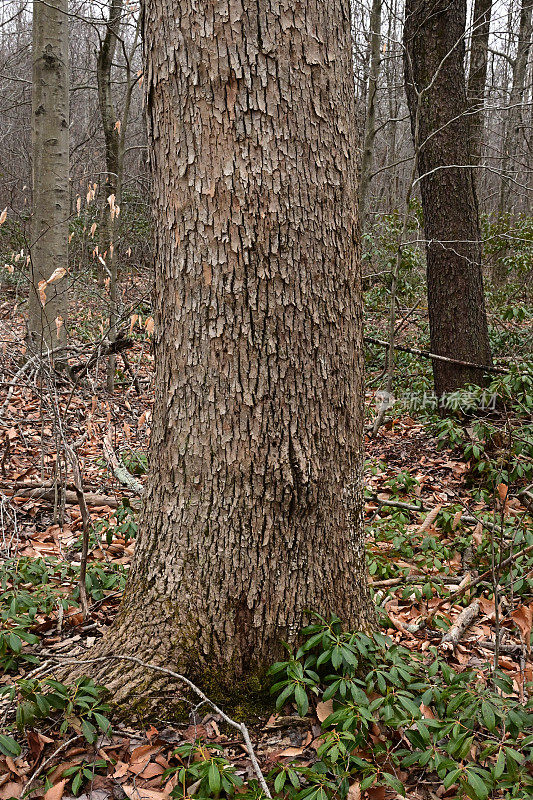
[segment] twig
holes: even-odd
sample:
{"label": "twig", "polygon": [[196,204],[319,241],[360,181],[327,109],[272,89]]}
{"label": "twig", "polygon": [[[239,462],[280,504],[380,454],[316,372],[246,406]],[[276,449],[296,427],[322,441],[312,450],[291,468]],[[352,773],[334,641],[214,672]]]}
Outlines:
{"label": "twig", "polygon": [[58,747],[51,756],[44,761],[34,772],[30,777],[24,788],[23,797],[28,795],[30,787],[44,770],[58,754],[68,748],[72,744],[83,737],[81,735],[77,735],[68,740]]}
{"label": "twig", "polygon": [[169,669],[146,662],[132,656],[110,655],[98,657],[91,659],[64,659],[53,654],[45,654],[63,664],[79,664],[105,662],[112,660],[128,661],[141,667],[165,674],[176,679],[188,686],[202,701],[210,706],[228,725],[241,732],[254,770],[263,791],[268,798],[272,798],[271,794],[256,757],[248,730],[244,723],[239,723],[231,718],[218,706],[203,693],[194,683],[184,676]]}
{"label": "twig", "polygon": [[73,472],[76,495],[80,510],[82,519],[82,527],[83,533],[79,583],[80,603],[84,620],[88,613],[88,605],[86,589],[86,573],[89,543],[89,536],[91,524],[91,518],[88,509],[85,495],[83,489],[83,484],[78,456],[74,449],[64,441],[64,445],[65,451],[71,463]]}
{"label": "twig", "polygon": [[[428,351],[403,345],[393,344],[394,349],[431,359],[473,368],[487,372],[499,374],[509,374],[509,370],[503,367],[487,366],[476,364],[472,362],[455,359],[435,354]],[[364,336],[365,342],[389,348],[391,347],[390,343],[370,336]]]}

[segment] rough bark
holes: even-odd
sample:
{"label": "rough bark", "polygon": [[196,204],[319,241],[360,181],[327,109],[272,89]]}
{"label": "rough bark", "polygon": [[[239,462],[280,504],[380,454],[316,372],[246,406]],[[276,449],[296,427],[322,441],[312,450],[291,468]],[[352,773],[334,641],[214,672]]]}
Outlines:
{"label": "rough bark", "polygon": [[46,286],[43,305],[39,284],[48,280],[57,269],[68,269],[68,222],[70,213],[69,198],[69,112],[68,79],[68,0],[50,0],[46,3],[35,0],[33,6],[32,140],[33,148],[33,211],[31,223],[30,281],[28,321],[28,345],[31,352],[48,352],[66,343],[68,276]]}
{"label": "rough bark", "polygon": [[[120,652],[180,668],[214,695],[249,687],[282,652],[280,640],[294,641],[310,610],[339,615],[351,628],[369,628],[375,620],[366,582],[362,524],[361,483],[362,398],[361,285],[357,236],[353,89],[349,5],[345,0],[307,0],[296,11],[291,2],[233,2],[228,5],[155,0],[145,8],[145,31],[147,111],[154,187],[156,282],[156,391],[149,478],[131,575],[117,622],[97,652]],[[112,689],[115,702],[144,708],[153,707],[166,684],[138,667],[125,674],[122,665],[110,662],[98,677]]]}
{"label": "rough bark", "polygon": [[[418,117],[418,132],[415,143],[418,150],[418,165],[426,241],[427,274],[431,351],[439,355],[482,365],[492,366],[483,287],[479,219],[473,172],[469,164],[468,120],[464,72],[466,0],[407,0],[404,33],[406,90],[413,131]],[[480,384],[483,380],[483,371],[445,362],[433,361],[435,391],[439,396],[470,383]]]}
{"label": "rough bark", "polygon": [[365,226],[368,194],[371,178],[374,141],[376,133],[376,99],[381,63],[381,24],[382,0],[373,0],[371,9],[369,38],[370,56],[370,65],[368,82],[367,103],[364,134],[359,192],[359,210],[362,230]]}
{"label": "rough bark", "polygon": [[481,161],[481,155],[483,136],[483,128],[484,124],[483,113],[487,75],[489,37],[491,20],[492,0],[475,0],[473,15],[473,21],[467,94],[470,111],[470,162],[474,165],[479,165]]}

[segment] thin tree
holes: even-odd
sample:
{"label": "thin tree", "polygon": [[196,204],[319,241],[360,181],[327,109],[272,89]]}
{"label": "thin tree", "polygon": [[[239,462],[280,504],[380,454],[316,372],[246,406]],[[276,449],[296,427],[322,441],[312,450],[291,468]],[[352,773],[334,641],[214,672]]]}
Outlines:
{"label": "thin tree", "polygon": [[[99,649],[100,653],[124,653],[180,668],[215,695],[219,689],[227,699],[256,685],[267,667],[282,651],[281,640],[294,641],[310,610],[339,615],[350,627],[369,628],[374,618],[366,582],[361,507],[362,370],[361,357],[362,306],[357,237],[353,82],[349,3],[345,0],[306,0],[301,14],[287,14],[274,4],[247,2],[227,14],[207,2],[153,0],[145,14],[146,102],[153,176],[156,283],[156,392],[151,449],[151,470],[130,579],[116,624]],[[128,671],[111,659],[98,676],[131,711],[138,691],[144,708],[170,699],[159,695],[163,684],[137,666]]]}
{"label": "thin tree", "polygon": [[[533,0],[521,0],[519,25],[516,54],[512,63],[512,83],[509,99],[509,107],[504,132],[502,167],[502,177],[499,208],[500,214],[510,210],[511,189],[514,189],[514,181],[520,183],[521,175],[528,170],[528,138],[526,133],[528,129],[524,117],[526,94],[526,82],[527,68],[533,30]],[[500,273],[495,274],[496,282],[502,282],[506,276]]]}
{"label": "thin tree", "polygon": [[[100,243],[101,257],[104,262],[109,294],[110,311],[109,318],[109,339],[114,342],[117,332],[117,322],[119,315],[117,290],[118,270],[116,232],[118,214],[121,206],[126,136],[132,92],[137,80],[131,74],[131,60],[137,46],[139,25],[137,25],[132,48],[129,54],[124,50],[126,65],[124,103],[121,117],[117,114],[113,97],[112,82],[112,70],[118,43],[122,41],[119,36],[123,13],[123,0],[110,0],[108,17],[105,29],[105,35],[101,41],[97,57],[97,80],[99,105],[105,143],[105,153],[106,175],[104,187],[104,199],[101,218]],[[111,354],[108,362],[107,387],[110,392],[114,390],[115,356]]]}
{"label": "thin tree", "polygon": [[69,93],[68,70],[68,0],[33,1],[32,137],[33,151],[33,211],[31,223],[30,276],[29,304],[27,326],[29,349],[38,353],[54,351],[66,342],[67,311],[68,228],[70,211],[69,188]]}
{"label": "thin tree", "polygon": [[365,126],[361,164],[361,169],[359,189],[359,209],[361,221],[361,226],[364,230],[367,211],[367,202],[370,185],[373,160],[373,151],[376,132],[376,111],[377,93],[381,64],[381,26],[382,0],[372,0],[370,19],[369,44],[370,66],[369,70]]}
{"label": "thin tree", "polygon": [[475,0],[473,15],[473,20],[467,93],[470,110],[470,160],[472,164],[478,166],[481,162],[481,154],[483,138],[483,110],[485,99],[485,90],[487,78],[488,54],[492,4],[492,0]]}
{"label": "thin tree", "polygon": [[428,305],[432,352],[478,365],[481,369],[437,361],[433,361],[435,391],[439,396],[470,383],[482,383],[484,376],[482,366],[492,366],[483,287],[479,218],[473,171],[470,162],[464,59],[465,53],[466,0],[407,0],[404,33],[406,91],[417,155],[426,242]]}

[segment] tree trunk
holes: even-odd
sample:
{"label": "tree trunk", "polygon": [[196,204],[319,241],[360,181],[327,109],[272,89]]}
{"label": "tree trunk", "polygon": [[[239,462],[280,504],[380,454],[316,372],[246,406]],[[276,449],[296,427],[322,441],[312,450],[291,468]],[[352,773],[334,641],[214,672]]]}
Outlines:
{"label": "tree trunk", "polygon": [[361,165],[361,171],[359,191],[359,209],[362,229],[365,229],[368,193],[370,184],[373,159],[373,150],[376,131],[376,98],[381,62],[381,24],[382,0],[373,0],[371,9],[369,38],[370,54],[370,66],[368,84],[366,117]]}
{"label": "tree trunk", "polygon": [[[527,127],[523,118],[524,105],[526,97],[526,74],[533,29],[532,18],[533,0],[522,0],[520,11],[519,31],[516,55],[513,65],[512,85],[509,101],[509,109],[505,129],[503,146],[502,175],[499,210],[500,214],[511,211],[510,204],[511,195],[520,196],[524,191],[527,196],[527,190],[519,188],[514,182],[523,183],[523,175],[527,175],[528,163],[528,147],[526,131]],[[503,283],[506,276],[500,273],[495,275],[496,283]]]}
{"label": "tree trunk", "polygon": [[[481,163],[481,157],[483,137],[483,113],[488,60],[488,50],[492,4],[492,0],[475,0],[473,16],[472,37],[467,93],[470,110],[470,163],[477,166]],[[477,185],[479,186],[478,176],[475,176]]]}
{"label": "tree trunk", "polygon": [[[110,307],[108,336],[110,341],[115,341],[117,330],[117,262],[115,249],[115,233],[116,207],[120,208],[120,200],[122,178],[123,152],[121,148],[121,132],[113,102],[111,78],[113,61],[119,34],[124,0],[110,0],[109,14],[104,38],[101,42],[97,60],[97,80],[99,104],[105,142],[106,175],[100,235],[100,250],[107,268],[107,281]],[[110,392],[114,391],[115,355],[110,355],[108,360],[107,387]]]}
{"label": "tree trunk", "polygon": [[32,141],[33,145],[33,213],[31,223],[31,267],[28,320],[28,345],[31,352],[53,351],[66,342],[68,276],[44,285],[57,269],[68,269],[69,174],[69,107],[68,84],[68,0],[50,0],[46,3],[34,0],[33,7]]}
{"label": "tree trunk", "polygon": [[[232,694],[248,688],[283,651],[279,640],[294,641],[310,610],[338,615],[352,628],[369,628],[375,619],[366,583],[362,522],[362,405],[361,284],[357,238],[353,84],[349,8],[347,0],[306,0],[298,13],[268,1],[218,8],[207,2],[156,0],[146,7],[145,32],[147,112],[154,186],[155,225],[157,386],[151,448],[151,470],[130,579],[116,624],[96,652],[129,654],[184,670],[212,694]],[[143,694],[139,706],[153,708],[164,683],[141,668],[125,671],[122,663],[108,662],[97,677],[113,690],[115,702],[135,708],[135,693]],[[168,692],[162,701],[168,712]]]}
{"label": "tree trunk", "polygon": [[[407,0],[404,32],[406,89],[413,134],[418,120],[417,148],[426,244],[429,320],[432,353],[487,366],[492,364],[485,307],[481,262],[480,230],[473,172],[469,164],[468,124],[464,63],[464,37],[466,18],[466,0]],[[470,383],[482,384],[484,371],[436,361],[433,365],[435,391],[440,396]]]}

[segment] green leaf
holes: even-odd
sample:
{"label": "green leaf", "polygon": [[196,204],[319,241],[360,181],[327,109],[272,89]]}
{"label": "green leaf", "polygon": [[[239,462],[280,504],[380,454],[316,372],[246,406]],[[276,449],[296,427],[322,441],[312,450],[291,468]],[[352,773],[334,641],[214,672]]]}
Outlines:
{"label": "green leaf", "polygon": [[295,699],[300,716],[303,717],[306,715],[309,708],[309,704],[306,692],[304,688],[301,684],[298,684],[295,689]]}
{"label": "green leaf", "polygon": [[494,769],[494,775],[496,779],[500,778],[503,773],[505,768],[506,758],[503,749],[500,749]]}
{"label": "green leaf", "polygon": [[92,743],[96,740],[96,728],[87,720],[83,720],[81,726],[82,732],[87,742]]}
{"label": "green leaf", "polygon": [[283,691],[276,700],[276,709],[280,709],[286,701],[290,695],[294,693],[294,684],[290,683]]}
{"label": "green leaf", "polygon": [[470,786],[473,790],[476,796],[482,800],[488,796],[489,792],[489,788],[483,780],[477,773],[472,770],[467,770],[467,781]]}
{"label": "green leaf", "polygon": [[99,727],[103,733],[108,734],[111,730],[111,724],[109,720],[105,717],[97,712],[93,712],[93,716]]}
{"label": "green leaf", "polygon": [[286,780],[287,774],[285,770],[282,770],[276,777],[274,784],[275,793],[280,793],[283,788]]}
{"label": "green leaf", "polygon": [[72,782],[72,790],[75,795],[77,794],[81,786],[82,780],[82,775],[81,771],[78,771],[74,778]]}
{"label": "green leaf", "polygon": [[9,636],[9,645],[11,649],[15,654],[19,654],[21,652],[22,644],[21,640],[19,636],[12,632],[11,632]]}
{"label": "green leaf", "polygon": [[481,710],[482,712],[483,719],[487,728],[492,732],[495,728],[495,717],[493,709],[491,705],[487,701],[483,701]]}
{"label": "green leaf", "polygon": [[0,752],[4,755],[12,757],[18,757],[21,753],[21,748],[17,741],[11,737],[0,734]]}
{"label": "green leaf", "polygon": [[216,764],[213,760],[209,767],[208,776],[208,780],[210,791],[215,794],[219,792],[220,788],[220,773]]}

